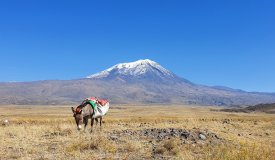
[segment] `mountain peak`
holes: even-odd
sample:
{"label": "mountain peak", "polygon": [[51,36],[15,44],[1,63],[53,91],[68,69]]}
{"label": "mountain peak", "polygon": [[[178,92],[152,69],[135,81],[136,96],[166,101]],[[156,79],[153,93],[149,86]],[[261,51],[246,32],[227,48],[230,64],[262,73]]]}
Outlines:
{"label": "mountain peak", "polygon": [[120,63],[109,68],[101,72],[89,76],[86,78],[93,78],[95,79],[112,77],[121,76],[127,76],[134,77],[134,78],[143,76],[144,77],[148,76],[150,77],[169,78],[173,78],[175,75],[171,72],[163,67],[157,63],[149,59],[142,59],[133,62],[125,63]]}
{"label": "mountain peak", "polygon": [[157,63],[149,59],[147,59],[141,60],[143,59],[132,62],[126,63],[121,63],[114,66],[117,66],[119,69],[124,68],[134,68],[140,65],[157,65]]}

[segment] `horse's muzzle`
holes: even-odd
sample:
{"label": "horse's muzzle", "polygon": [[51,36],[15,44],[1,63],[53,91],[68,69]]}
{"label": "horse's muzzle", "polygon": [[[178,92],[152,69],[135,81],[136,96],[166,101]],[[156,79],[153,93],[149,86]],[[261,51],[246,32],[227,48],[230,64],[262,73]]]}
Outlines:
{"label": "horse's muzzle", "polygon": [[77,127],[78,130],[81,130],[82,126],[80,123]]}

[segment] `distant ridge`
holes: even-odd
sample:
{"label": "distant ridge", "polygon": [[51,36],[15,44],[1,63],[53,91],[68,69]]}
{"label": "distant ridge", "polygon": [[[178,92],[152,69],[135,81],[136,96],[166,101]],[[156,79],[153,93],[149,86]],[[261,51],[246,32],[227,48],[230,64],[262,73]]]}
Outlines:
{"label": "distant ridge", "polygon": [[53,80],[29,82],[18,82],[0,83],[0,104],[75,104],[81,102],[82,99],[91,96],[95,96],[109,99],[113,103],[145,104],[154,103],[177,104],[187,104],[208,105],[225,106],[248,105],[253,105],[261,103],[275,103],[275,93],[266,93],[246,92],[244,91],[227,87],[219,86],[210,87],[193,83],[181,77],[166,69],[156,62],[148,59],[127,63],[120,63],[109,68],[101,72],[89,75],[86,78],[74,80]]}
{"label": "distant ridge", "polygon": [[275,114],[275,103],[271,103],[273,104],[260,104],[252,106],[250,106],[243,108],[237,108],[227,109],[229,108],[225,109],[220,109],[220,111],[227,112],[242,112],[246,113],[255,112],[263,112],[271,114]]}

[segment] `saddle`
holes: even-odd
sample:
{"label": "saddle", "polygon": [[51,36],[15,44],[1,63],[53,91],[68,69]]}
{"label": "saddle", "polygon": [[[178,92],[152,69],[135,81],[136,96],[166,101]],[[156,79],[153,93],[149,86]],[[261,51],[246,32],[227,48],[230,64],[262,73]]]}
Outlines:
{"label": "saddle", "polygon": [[99,99],[96,97],[89,97],[91,98],[86,98],[86,100],[91,100],[102,106],[105,106],[108,102],[108,100],[104,99]]}
{"label": "saddle", "polygon": [[104,99],[98,99],[97,103],[101,105],[101,106],[105,106],[106,103],[108,103],[108,100]]}

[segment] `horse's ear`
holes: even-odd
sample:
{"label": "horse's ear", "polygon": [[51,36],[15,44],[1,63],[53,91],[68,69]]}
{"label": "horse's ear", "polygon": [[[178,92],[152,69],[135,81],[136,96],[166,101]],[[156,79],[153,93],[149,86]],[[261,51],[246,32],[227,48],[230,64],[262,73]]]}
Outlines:
{"label": "horse's ear", "polygon": [[73,113],[75,113],[75,111],[73,107],[71,107]]}

